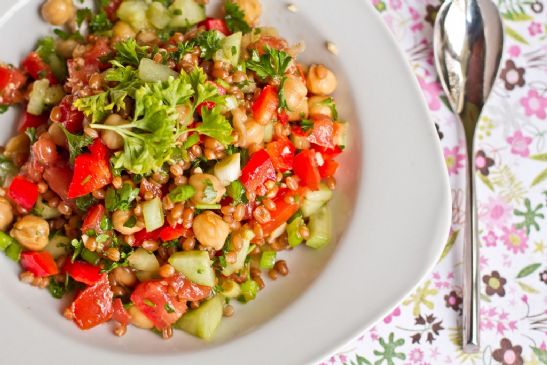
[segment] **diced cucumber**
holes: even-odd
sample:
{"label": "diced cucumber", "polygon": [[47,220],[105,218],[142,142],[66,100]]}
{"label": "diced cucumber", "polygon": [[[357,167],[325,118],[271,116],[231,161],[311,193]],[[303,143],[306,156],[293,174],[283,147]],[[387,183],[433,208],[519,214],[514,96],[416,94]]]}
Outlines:
{"label": "diced cucumber", "polygon": [[237,298],[241,294],[241,290],[239,284],[234,281],[230,279],[227,279],[222,282],[221,286],[223,291],[222,292],[223,296],[227,297],[228,298]]}
{"label": "diced cucumber", "polygon": [[145,2],[136,0],[130,0],[126,1],[123,1],[117,11],[117,16],[122,20],[127,23],[131,25],[131,27],[138,31],[145,29],[150,28],[150,26],[146,14],[148,6]]}
{"label": "diced cucumber", "polygon": [[43,202],[43,200],[40,196],[33,209],[34,213],[47,220],[50,219],[59,217],[61,214],[58,210],[57,208],[51,207]]}
{"label": "diced cucumber", "polygon": [[169,10],[171,15],[170,26],[175,28],[180,27],[188,27],[193,25],[205,19],[206,18],[205,9],[204,7],[193,0],[176,0],[169,6]]}
{"label": "diced cucumber", "polygon": [[158,197],[154,197],[156,198],[146,201],[142,204],[145,227],[147,232],[150,232],[163,226],[164,222],[163,206],[160,198]]}
{"label": "diced cucumber", "polygon": [[159,64],[150,59],[144,58],[140,61],[138,70],[138,74],[140,79],[146,82],[167,81],[169,77],[176,77],[179,75],[174,70],[170,69],[167,65]]}
{"label": "diced cucumber", "polygon": [[253,280],[249,279],[240,285],[241,290],[241,294],[239,298],[239,301],[246,303],[250,301],[255,299],[258,291],[260,289],[257,283]]}
{"label": "diced cucumber", "polygon": [[66,253],[66,247],[68,247],[70,243],[70,239],[62,234],[55,234],[49,241],[48,245],[46,246],[44,250],[47,251],[52,255],[55,260]]}
{"label": "diced cucumber", "polygon": [[310,218],[309,223],[310,235],[306,243],[307,246],[318,249],[324,246],[330,242],[332,233],[331,234],[332,226],[332,217],[330,208],[327,206],[323,206],[314,214]]}
{"label": "diced cucumber", "polygon": [[221,321],[223,313],[224,301],[224,297],[219,294],[200,305],[197,309],[190,311],[185,314],[176,322],[174,326],[179,329],[206,340],[210,340],[213,336]]}
{"label": "diced cucumber", "polygon": [[146,250],[142,248],[139,248],[132,253],[128,258],[128,262],[131,267],[137,270],[148,272],[154,272],[158,271],[160,266],[158,261],[155,255]]}
{"label": "diced cucumber", "polygon": [[17,242],[14,238],[10,236],[6,233],[2,231],[0,231],[0,251],[6,251],[12,244],[16,244]]}
{"label": "diced cucumber", "polygon": [[65,93],[62,86],[60,85],[55,85],[49,87],[46,92],[44,99],[45,104],[50,105],[58,104],[65,95]]}
{"label": "diced cucumber", "polygon": [[337,132],[334,136],[334,144],[345,147],[347,146],[348,134],[348,126],[347,122],[338,122],[337,120],[336,124],[337,128]]}
{"label": "diced cucumber", "polygon": [[266,270],[271,269],[273,268],[276,261],[276,252],[274,251],[266,251],[262,252],[259,264],[260,268]]}
{"label": "diced cucumber", "polygon": [[160,2],[154,0],[149,6],[146,12],[146,15],[149,21],[155,28],[159,29],[163,29],[169,25],[170,19],[170,14],[167,8]]}
{"label": "diced cucumber", "polygon": [[81,253],[80,255],[83,260],[93,265],[98,265],[100,261],[101,257],[98,253],[91,251],[87,250],[89,249],[84,248]]}
{"label": "diced cucumber", "polygon": [[212,261],[210,260],[208,252],[196,250],[192,251],[177,252],[171,255],[168,261],[176,270],[180,272],[193,282],[197,284],[212,287],[215,285],[215,275],[214,270],[212,267]]}
{"label": "diced cucumber", "polygon": [[230,35],[226,37],[221,40],[221,48],[216,52],[214,56],[214,60],[219,61],[224,61],[229,63],[236,67],[239,62],[241,45],[242,35],[241,31]]}
{"label": "diced cucumber", "polygon": [[245,230],[243,234],[243,242],[242,246],[240,250],[236,252],[236,259],[234,263],[227,263],[225,268],[223,268],[222,273],[224,276],[228,276],[240,270],[244,267],[246,257],[247,257],[250,245],[250,241],[254,238],[254,233],[250,230]]}
{"label": "diced cucumber", "polygon": [[302,213],[304,217],[308,217],[312,215],[316,212],[332,198],[332,192],[326,185],[322,183],[318,191],[311,191],[306,194],[302,207]]}
{"label": "diced cucumber", "polygon": [[240,160],[240,153],[234,153],[217,162],[214,168],[214,174],[221,182],[224,186],[228,186],[231,182],[238,179],[241,173]]}
{"label": "diced cucumber", "polygon": [[41,79],[35,81],[32,85],[32,90],[29,97],[29,102],[27,106],[27,112],[33,115],[40,115],[43,113],[45,106],[45,99],[47,91],[49,87],[49,81],[46,79]]}
{"label": "diced cucumber", "polygon": [[293,219],[287,226],[287,230],[288,242],[291,247],[295,247],[302,243],[303,239],[299,232],[301,227],[305,225],[304,221],[301,215]]}
{"label": "diced cucumber", "polygon": [[273,126],[273,122],[269,122],[265,127],[264,132],[264,139],[263,137],[264,142],[268,143],[272,141],[273,137],[274,128]]}

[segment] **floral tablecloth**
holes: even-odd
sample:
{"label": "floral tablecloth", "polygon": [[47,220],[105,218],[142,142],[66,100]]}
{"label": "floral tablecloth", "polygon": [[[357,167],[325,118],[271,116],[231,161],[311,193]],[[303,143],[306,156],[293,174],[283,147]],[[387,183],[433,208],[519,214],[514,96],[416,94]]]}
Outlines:
{"label": "floral tablecloth", "polygon": [[501,0],[498,4],[503,17],[506,37],[501,71],[489,102],[481,118],[476,143],[477,188],[480,222],[481,251],[480,262],[482,279],[480,324],[482,344],[480,354],[466,354],[461,351],[462,273],[463,236],[459,234],[464,220],[465,148],[463,132],[448,106],[434,69],[432,51],[432,24],[441,3],[436,0],[371,0],[406,54],[425,96],[440,137],[452,188],[453,204],[452,230],[442,258],[433,271],[394,311],[339,352],[323,361],[320,365],[339,364],[349,365],[436,364],[547,364],[547,74],[547,4],[542,0]]}

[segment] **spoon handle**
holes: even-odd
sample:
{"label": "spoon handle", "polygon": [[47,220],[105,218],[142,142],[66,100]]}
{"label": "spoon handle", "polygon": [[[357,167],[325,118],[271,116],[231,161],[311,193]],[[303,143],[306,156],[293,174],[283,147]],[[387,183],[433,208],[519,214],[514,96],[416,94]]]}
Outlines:
{"label": "spoon handle", "polygon": [[480,281],[479,258],[479,247],[480,243],[478,238],[476,201],[474,180],[475,176],[475,169],[472,133],[468,133],[467,139],[471,139],[467,144],[467,182],[466,205],[466,217],[464,231],[463,282],[463,350],[467,353],[475,353],[480,350],[479,335],[479,287]]}

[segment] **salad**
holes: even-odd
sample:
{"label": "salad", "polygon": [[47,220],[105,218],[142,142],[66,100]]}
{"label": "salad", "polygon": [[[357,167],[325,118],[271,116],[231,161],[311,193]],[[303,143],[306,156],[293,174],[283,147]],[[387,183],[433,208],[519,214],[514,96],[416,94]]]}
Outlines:
{"label": "salad", "polygon": [[331,241],[331,213],[327,205],[335,188],[336,157],[344,151],[346,124],[340,121],[332,95],[337,85],[335,74],[322,64],[305,66],[296,61],[303,45],[290,46],[273,28],[258,26],[262,6],[258,0],[226,0],[221,18],[206,17],[205,0],[100,0],[93,10],[66,0],[47,0],[40,9],[45,20],[55,26],[54,35],[43,37],[18,66],[0,63],[0,109],[21,108],[18,132],[0,151],[0,250],[21,266],[20,281],[48,290],[55,299],[70,295],[71,303],[63,314],[84,331],[111,320],[117,322],[115,335],[124,336],[129,324],[154,331],[167,340],[177,328],[204,339],[211,339],[222,318],[234,315],[234,302],[249,303],[265,286],[265,279],[275,280],[290,273],[281,252],[297,249],[319,249]]}

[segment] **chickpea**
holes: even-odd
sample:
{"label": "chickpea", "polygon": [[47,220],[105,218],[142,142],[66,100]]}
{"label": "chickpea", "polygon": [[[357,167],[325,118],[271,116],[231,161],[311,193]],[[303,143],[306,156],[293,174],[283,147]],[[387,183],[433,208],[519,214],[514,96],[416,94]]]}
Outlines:
{"label": "chickpea", "polygon": [[225,188],[217,177],[210,174],[198,173],[191,176],[189,180],[189,183],[196,191],[192,199],[196,204],[214,204],[219,202],[222,198],[226,191]]}
{"label": "chickpea", "polygon": [[67,59],[72,58],[72,55],[74,50],[78,44],[77,40],[72,39],[62,40],[61,39],[57,41],[56,46],[56,51],[62,56]]}
{"label": "chickpea", "polygon": [[288,109],[288,113],[289,121],[294,121],[301,120],[302,117],[307,118],[308,114],[308,100],[307,95],[308,91],[305,82],[299,77],[291,75],[287,77],[283,87]]}
{"label": "chickpea", "polygon": [[312,116],[320,114],[325,115],[331,118],[333,117],[332,113],[332,109],[326,104],[326,100],[330,98],[326,96],[313,96],[308,99],[308,103],[309,113]]}
{"label": "chickpea", "polygon": [[265,130],[265,126],[258,123],[253,119],[249,119],[245,125],[246,131],[246,136],[245,143],[240,145],[243,147],[246,147],[253,144],[259,144],[263,142]]}
{"label": "chickpea", "polygon": [[138,34],[136,39],[139,44],[148,44],[146,45],[152,44],[158,40],[157,36],[155,32],[146,30],[141,30]]}
{"label": "chickpea", "polygon": [[114,43],[131,38],[135,38],[136,34],[136,33],[130,25],[125,22],[120,20],[120,21],[116,22],[112,29],[113,37],[112,35],[112,40]]}
{"label": "chickpea", "polygon": [[115,283],[128,287],[134,287],[137,282],[136,275],[132,271],[132,270],[126,267],[117,267],[110,273],[111,277]]}
{"label": "chickpea", "polygon": [[[113,150],[117,150],[122,148],[124,144],[123,138],[116,132],[111,130],[101,130],[101,138],[103,142],[109,149]],[[127,124],[127,121],[123,119],[120,115],[116,114],[112,114],[107,117],[104,123],[106,125],[110,125],[115,126],[120,125]]]}
{"label": "chickpea", "polygon": [[216,250],[220,250],[224,245],[226,239],[230,231],[230,226],[218,215],[211,211],[205,211],[194,218],[193,225],[193,230],[197,239],[203,246],[210,247]]}
{"label": "chickpea", "polygon": [[62,25],[66,23],[73,17],[75,13],[75,9],[72,0],[48,0],[42,5],[41,12],[42,16],[44,20],[53,25],[57,26]]}
{"label": "chickpea", "polygon": [[248,119],[246,112],[244,107],[240,107],[232,110],[232,121],[234,128],[237,133],[238,143],[241,146],[247,146],[246,138],[247,139],[246,127],[245,125]]}
{"label": "chickpea", "polygon": [[4,153],[5,156],[11,158],[17,165],[21,164],[28,158],[30,146],[30,140],[26,134],[18,134],[11,138],[6,145]]}
{"label": "chickpea", "polygon": [[47,221],[36,216],[30,215],[26,215],[16,222],[10,233],[10,235],[16,239],[21,245],[30,250],[37,251],[44,249],[49,242],[48,235],[49,237],[49,225]]}
{"label": "chickpea", "polygon": [[234,0],[233,2],[237,4],[243,11],[245,15],[245,20],[248,24],[252,26],[257,24],[261,15],[262,10],[262,6],[259,0]]}
{"label": "chickpea", "polygon": [[154,328],[154,325],[152,321],[143,313],[135,306],[133,304],[130,308],[129,306],[128,312],[131,318],[130,319],[130,323],[139,328],[146,329],[150,329]]}
{"label": "chickpea", "polygon": [[312,65],[309,70],[307,77],[307,86],[310,91],[314,94],[321,95],[327,95],[332,94],[335,90],[337,86],[337,82],[336,77],[332,71],[327,68],[323,65]]}
{"label": "chickpea", "polygon": [[132,215],[130,211],[124,211],[118,210],[113,213],[112,218],[112,224],[115,230],[125,235],[130,235],[140,231],[144,228],[144,223],[141,217],[136,217],[137,221],[133,227],[129,227],[125,226],[126,222],[129,220]]}
{"label": "chickpea", "polygon": [[13,220],[13,208],[11,204],[6,198],[2,197],[0,197],[0,229],[1,231],[5,231],[12,222]]}

